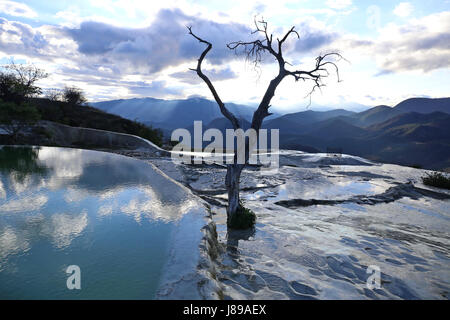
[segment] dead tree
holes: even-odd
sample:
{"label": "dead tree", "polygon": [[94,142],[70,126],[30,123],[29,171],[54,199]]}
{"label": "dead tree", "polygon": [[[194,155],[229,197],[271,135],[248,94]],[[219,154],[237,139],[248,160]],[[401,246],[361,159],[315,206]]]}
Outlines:
{"label": "dead tree", "polygon": [[[227,44],[228,48],[236,52],[241,49],[256,66],[260,64],[263,54],[270,54],[277,62],[279,67],[277,76],[271,80],[261,101],[252,118],[251,128],[255,130],[258,136],[264,118],[270,115],[269,111],[271,100],[274,97],[276,89],[285,77],[291,76],[297,81],[308,82],[312,84],[312,88],[308,95],[310,97],[316,89],[320,89],[324,85],[322,80],[330,75],[329,70],[331,67],[336,73],[339,82],[339,70],[336,62],[344,58],[337,52],[332,52],[316,57],[315,62],[315,66],[310,70],[291,70],[291,68],[287,68],[288,63],[283,56],[283,46],[290,35],[300,37],[294,26],[280,39],[273,40],[273,34],[269,34],[267,22],[263,20],[255,21],[256,30],[251,33],[256,34],[261,37],[256,40],[249,42],[238,41]],[[248,161],[250,155],[249,152],[248,140],[247,138],[245,149],[245,163],[238,165],[236,147],[234,151],[234,164],[227,164],[227,170],[225,184],[227,189],[228,197],[227,215],[229,222],[235,214],[239,214],[241,207],[239,195],[239,184],[241,173]],[[191,70],[195,71],[200,78],[206,83],[219,107],[221,112],[232,124],[235,130],[240,129],[240,124],[236,117],[226,107],[209,78],[202,71],[202,63],[208,53],[212,48],[212,44],[193,33],[192,27],[188,27],[189,33],[191,35],[201,43],[205,44],[206,48],[201,54],[198,60],[197,67]]]}

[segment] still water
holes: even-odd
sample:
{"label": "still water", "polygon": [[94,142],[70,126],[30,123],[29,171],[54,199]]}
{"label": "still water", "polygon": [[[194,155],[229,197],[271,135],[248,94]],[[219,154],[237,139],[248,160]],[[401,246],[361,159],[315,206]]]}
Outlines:
{"label": "still water", "polygon": [[[168,261],[176,227],[183,215],[196,205],[195,200],[182,188],[156,171],[152,166],[144,162],[108,153],[74,149],[43,147],[0,147],[0,299],[150,299],[155,297]],[[78,265],[81,271],[81,290],[69,290],[66,285],[67,277],[66,268],[71,265]]]}

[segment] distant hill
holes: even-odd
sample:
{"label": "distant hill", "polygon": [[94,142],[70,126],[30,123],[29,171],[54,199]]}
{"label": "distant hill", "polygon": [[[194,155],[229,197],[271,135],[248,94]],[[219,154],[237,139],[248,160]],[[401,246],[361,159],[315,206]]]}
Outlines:
{"label": "distant hill", "polygon": [[[204,123],[202,127],[203,132],[207,131],[209,129],[218,129],[224,136],[225,138],[226,130],[229,129],[233,129],[231,122],[227,119],[223,117],[221,118],[217,118],[210,122],[205,125]],[[251,127],[251,123],[245,119],[241,118],[238,119],[238,120],[242,129],[246,130]],[[186,128],[191,134],[193,137],[194,131],[194,125],[192,125]]]}
{"label": "distant hill", "polygon": [[[207,130],[212,129],[217,129],[222,133],[224,140],[226,136],[226,130],[229,129],[233,129],[231,122],[227,119],[223,117],[220,118],[217,118],[206,124],[207,125],[203,124],[202,129],[204,134]],[[243,130],[246,130],[251,127],[251,123],[247,120],[242,118],[238,118],[240,125]],[[191,146],[194,146],[194,125],[192,125],[186,128],[189,132],[190,132],[192,140],[191,141]],[[210,144],[213,141],[204,141],[202,145],[204,147]]]}
{"label": "distant hill", "polygon": [[359,126],[366,127],[378,123],[385,121],[402,113],[402,110],[395,109],[387,106],[381,105],[359,113],[351,117],[357,122],[352,122]]}
{"label": "distant hill", "polygon": [[441,112],[450,113],[450,98],[439,98],[435,99],[425,98],[412,98],[404,101],[395,106],[394,109],[406,112],[429,113],[436,112]]}
{"label": "distant hill", "polygon": [[[297,145],[303,149],[310,147],[325,152],[328,147],[342,148],[344,153],[361,156],[378,161],[395,163],[407,165],[418,165],[425,168],[436,169],[450,168],[450,111],[448,107],[449,99],[426,99],[422,98],[406,100],[395,107],[383,106],[378,106],[359,113],[343,112],[339,109],[334,112],[317,112],[311,111],[287,114],[264,123],[264,127],[271,129],[280,129],[280,148],[291,148]],[[409,111],[411,110],[420,110],[421,112]]]}
{"label": "distant hill", "polygon": [[403,113],[399,115],[382,122],[373,125],[367,128],[372,131],[387,131],[393,128],[411,124],[429,124],[433,123],[438,126],[445,125],[450,117],[450,114],[445,113],[441,112],[435,112],[427,114],[412,112],[407,113]]}
{"label": "distant hill", "polygon": [[316,111],[310,110],[294,113],[287,114],[279,117],[270,121],[271,122],[278,120],[284,120],[286,119],[290,121],[294,122],[299,125],[320,121],[328,119],[339,116],[350,116],[356,113],[342,109],[334,109],[336,110],[325,111],[319,112],[321,111]]}
{"label": "distant hill", "polygon": [[377,133],[380,136],[386,137],[386,136],[402,138],[409,141],[420,142],[441,142],[445,143],[450,141],[450,115],[442,112],[434,112],[429,114],[425,114],[410,112],[395,117],[382,123],[374,125],[368,128],[371,132]]}
{"label": "distant hill", "polygon": [[[380,105],[358,113],[342,109],[337,109],[323,112],[310,110],[282,115],[274,115],[263,122],[263,129],[280,129],[280,147],[310,152],[325,152],[328,146],[342,148],[344,153],[360,156],[378,161],[396,163],[406,165],[418,165],[425,168],[436,169],[450,168],[450,98],[434,99],[414,98],[403,101],[394,107]],[[199,98],[180,100],[164,100],[148,98],[146,99],[117,100],[92,104],[97,108],[131,119],[135,119],[163,129],[168,137],[174,128],[186,128],[193,133],[193,120],[203,120],[203,131],[211,128],[217,128],[225,134],[225,130],[232,127],[228,120],[223,117],[215,102]],[[241,105],[227,104],[228,108],[241,120],[244,130],[249,127],[254,108]]]}
{"label": "distant hill", "polygon": [[337,117],[346,116],[352,116],[356,113],[342,109],[335,109],[337,110],[323,111],[323,112],[311,110],[288,114],[279,117],[274,119],[266,119],[263,124],[263,128],[270,129],[280,129],[280,134],[292,134],[304,132],[308,130],[312,124],[329,119]]}
{"label": "distant hill", "polygon": [[[181,100],[166,100],[150,98],[139,99],[115,100],[102,102],[92,103],[92,106],[101,110],[126,118],[134,120],[160,128],[169,136],[172,130],[178,128],[186,128],[193,125],[193,121],[203,121],[204,126],[215,119],[223,117],[216,103],[210,100],[199,98],[193,98]],[[226,107],[238,117],[250,121],[253,115],[254,108],[243,105],[239,105],[227,102]]]}
{"label": "distant hill", "polygon": [[340,118],[332,118],[316,123],[308,133],[308,134],[319,138],[328,139],[331,137],[334,139],[349,138],[359,138],[363,137],[368,133],[365,129],[355,126],[345,121]]}
{"label": "distant hill", "polygon": [[[220,130],[224,135],[226,133],[226,129],[233,129],[231,122],[227,119],[223,117],[215,119],[205,126],[204,127],[205,132],[208,129],[212,128]],[[251,127],[251,124],[248,120],[243,118],[239,118],[238,120],[240,125],[243,130],[246,130]]]}

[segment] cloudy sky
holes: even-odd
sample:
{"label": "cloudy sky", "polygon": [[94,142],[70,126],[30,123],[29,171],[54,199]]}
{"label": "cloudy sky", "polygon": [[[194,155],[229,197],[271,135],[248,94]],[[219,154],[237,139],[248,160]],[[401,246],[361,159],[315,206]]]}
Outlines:
{"label": "cloudy sky", "polygon": [[[0,0],[0,65],[13,59],[17,62],[34,63],[52,75],[39,84],[45,88],[61,88],[65,85],[73,85],[84,89],[90,101],[139,97],[151,97],[169,99],[197,96],[211,97],[207,87],[187,68],[195,67],[196,60],[204,47],[187,34],[186,25],[192,26],[195,33],[213,43],[213,49],[204,64],[204,71],[211,77],[224,101],[257,105],[271,79],[277,70],[273,60],[267,57],[258,70],[241,55],[237,55],[226,48],[225,44],[231,41],[252,39],[253,22],[255,14],[267,20],[274,37],[281,36],[294,25],[301,38],[290,37],[284,52],[285,58],[293,65],[292,69],[310,69],[317,55],[336,50],[348,60],[339,63],[342,82],[337,83],[335,76],[327,79],[327,86],[313,96],[313,105],[339,106],[349,108],[361,104],[371,106],[382,104],[393,105],[407,98],[417,96],[450,97],[450,0],[411,1],[363,0],[280,0],[276,1],[210,0],[193,1],[105,0],[88,1],[46,0],[10,1]],[[309,100],[304,98],[311,88],[307,84],[286,78],[277,91],[272,104],[284,112],[304,109]]]}

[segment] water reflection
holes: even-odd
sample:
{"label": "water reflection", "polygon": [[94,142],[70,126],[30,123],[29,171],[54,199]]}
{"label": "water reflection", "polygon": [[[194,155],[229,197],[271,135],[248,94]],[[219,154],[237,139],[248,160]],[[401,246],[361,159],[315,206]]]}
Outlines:
{"label": "water reflection", "polygon": [[[16,147],[4,146],[0,148],[0,173],[3,177],[5,175],[9,177],[9,187],[16,193],[22,193],[32,184],[31,177],[39,177],[45,175],[47,172],[47,168],[38,162],[39,148],[37,147]],[[0,198],[6,198],[6,187],[3,181],[0,181]]]}
{"label": "water reflection", "polygon": [[52,242],[54,246],[58,248],[62,248],[70,245],[73,240],[82,233],[82,232],[86,227],[88,223],[87,212],[83,211],[82,213],[77,215],[61,214],[56,214],[52,215],[50,221],[42,226],[42,233],[46,234],[52,238]]}
{"label": "water reflection", "polygon": [[[163,267],[167,259],[170,238],[176,224],[184,214],[199,205],[185,189],[156,172],[150,165],[140,161],[106,153],[66,148],[0,147],[0,298],[71,298],[75,297],[94,298],[152,298],[155,294]],[[64,267],[76,263],[90,277],[81,294],[66,291]],[[105,290],[114,281],[120,288]]]}
{"label": "water reflection", "polygon": [[318,177],[314,182],[315,186],[311,188],[311,182],[300,181],[296,180],[288,181],[277,189],[276,195],[270,199],[275,202],[282,200],[286,200],[300,197],[304,199],[320,199],[331,200],[348,199],[352,195],[366,195],[368,196],[378,194],[386,191],[391,185],[383,181],[379,181],[376,183],[369,181],[353,181],[346,179],[341,180],[332,178]]}
{"label": "water reflection", "polygon": [[0,148],[0,172],[9,174],[13,172],[16,173],[16,177],[19,181],[23,181],[29,174],[42,174],[46,172],[46,168],[38,163],[39,147],[16,147],[4,146]]}
{"label": "water reflection", "polygon": [[237,260],[239,257],[239,240],[249,241],[255,234],[255,229],[254,227],[249,229],[244,230],[240,230],[228,229],[227,232],[227,253],[232,257]]}
{"label": "water reflection", "polygon": [[34,195],[22,198],[15,198],[17,199],[12,198],[11,200],[7,201],[0,205],[0,212],[29,212],[38,210],[47,203],[48,199],[47,195]]}
{"label": "water reflection", "polygon": [[[1,169],[0,196],[3,200],[0,204],[0,212],[23,211],[34,211],[40,209],[48,201],[47,190],[55,191],[64,189],[63,200],[68,203],[78,203],[94,196],[103,201],[109,201],[116,198],[127,198],[126,203],[122,200],[119,207],[113,206],[126,214],[142,214],[150,219],[158,218],[170,221],[178,219],[182,214],[196,204],[181,187],[174,188],[172,182],[168,183],[166,179],[138,161],[105,153],[85,151],[76,149],[21,147],[2,147],[0,151]],[[180,212],[180,198],[183,210]],[[133,191],[130,197],[130,190]]]}

